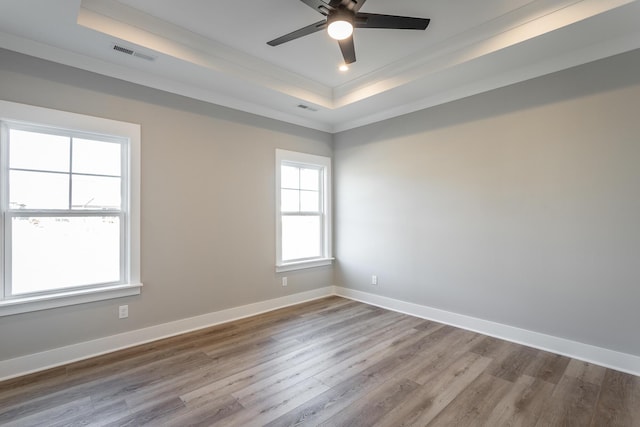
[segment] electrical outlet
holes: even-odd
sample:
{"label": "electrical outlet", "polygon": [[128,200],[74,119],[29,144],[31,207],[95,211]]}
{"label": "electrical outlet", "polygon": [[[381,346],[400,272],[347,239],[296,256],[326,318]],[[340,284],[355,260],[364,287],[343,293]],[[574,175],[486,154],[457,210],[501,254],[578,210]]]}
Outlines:
{"label": "electrical outlet", "polygon": [[377,275],[372,275],[371,278],[371,285],[378,285],[378,279]]}
{"label": "electrical outlet", "polygon": [[127,318],[128,316],[128,305],[121,305],[123,306],[119,306],[119,317],[120,319]]}
{"label": "electrical outlet", "polygon": [[288,286],[288,281],[287,277],[282,277],[282,286],[284,287]]}

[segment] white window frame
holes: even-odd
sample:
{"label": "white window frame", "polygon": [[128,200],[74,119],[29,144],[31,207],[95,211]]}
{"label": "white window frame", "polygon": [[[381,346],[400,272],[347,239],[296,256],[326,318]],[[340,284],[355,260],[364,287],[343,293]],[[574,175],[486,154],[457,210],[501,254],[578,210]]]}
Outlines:
{"label": "white window frame", "polygon": [[[29,130],[30,128],[36,131],[40,128],[59,129],[62,134],[86,135],[95,139],[110,141],[119,140],[123,145],[124,152],[122,157],[123,205],[121,220],[124,219],[121,253],[124,257],[121,263],[121,283],[73,288],[39,294],[17,295],[13,297],[8,295],[5,273],[0,278],[0,316],[10,315],[140,294],[141,285],[140,278],[140,125],[134,124],[4,101],[0,101],[0,120],[3,124],[3,132],[8,132],[7,124]],[[6,246],[10,233],[7,228],[12,216],[7,212],[8,204],[8,182],[3,178],[8,177],[8,153],[7,134],[2,136],[0,156],[0,207],[2,207],[2,223],[0,227],[0,259],[4,273],[11,267],[5,264],[10,255]],[[79,211],[80,216],[92,216],[91,212]]]}
{"label": "white window frame", "polygon": [[[275,161],[276,217],[276,272],[282,272],[329,265],[333,262],[332,252],[332,222],[331,191],[332,187],[331,178],[331,159],[327,157],[291,151],[276,149]],[[282,219],[283,213],[281,209],[281,169],[282,165],[291,165],[301,167],[317,168],[321,170],[321,215],[322,233],[321,240],[322,248],[320,256],[301,260],[289,261],[282,261]]]}

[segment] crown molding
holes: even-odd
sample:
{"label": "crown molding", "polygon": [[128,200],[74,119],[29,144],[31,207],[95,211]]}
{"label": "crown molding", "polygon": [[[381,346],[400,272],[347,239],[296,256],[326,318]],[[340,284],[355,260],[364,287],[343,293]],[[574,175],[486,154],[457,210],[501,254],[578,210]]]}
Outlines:
{"label": "crown molding", "polygon": [[339,108],[405,85],[425,77],[523,43],[527,41],[636,1],[637,0],[536,0],[525,6],[428,48],[402,61],[397,61],[370,74],[351,81],[333,89],[333,108]]}
{"label": "crown molding", "polygon": [[332,108],[332,93],[331,88],[257,58],[238,51],[212,40],[165,21],[156,18],[113,0],[82,0],[78,13],[77,24],[82,26],[153,51],[202,67],[214,73],[233,76],[237,79],[245,81],[327,108]]}
{"label": "crown molding", "polygon": [[[64,49],[5,33],[0,31],[0,47],[49,61],[73,67],[152,88],[233,109],[242,111],[308,128],[331,133],[334,127],[325,123],[287,113],[281,110],[243,100],[235,96],[226,95],[218,91],[200,87],[174,79],[153,74],[146,71],[87,56]],[[292,104],[296,100],[291,100]]]}

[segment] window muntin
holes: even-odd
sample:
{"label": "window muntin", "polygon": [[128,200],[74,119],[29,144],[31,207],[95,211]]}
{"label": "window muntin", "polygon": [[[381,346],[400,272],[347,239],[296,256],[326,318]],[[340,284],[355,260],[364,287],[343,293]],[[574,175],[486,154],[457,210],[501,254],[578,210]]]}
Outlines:
{"label": "window muntin", "polygon": [[2,209],[4,216],[3,230],[4,244],[4,300],[28,296],[54,294],[68,290],[126,284],[127,280],[127,176],[123,172],[123,164],[127,164],[126,138],[87,134],[83,132],[5,121],[2,125],[4,163],[2,179],[5,183]]}
{"label": "window muntin", "polygon": [[277,256],[276,263],[277,269],[283,269],[295,265],[301,268],[318,265],[318,261],[331,261],[330,216],[330,158],[281,150],[276,150],[277,210]]}
{"label": "window muntin", "polygon": [[323,255],[322,223],[323,219],[322,198],[322,179],[323,168],[315,166],[283,162],[281,166],[281,204],[282,226],[281,230],[282,236],[282,261],[287,262],[318,258]]}

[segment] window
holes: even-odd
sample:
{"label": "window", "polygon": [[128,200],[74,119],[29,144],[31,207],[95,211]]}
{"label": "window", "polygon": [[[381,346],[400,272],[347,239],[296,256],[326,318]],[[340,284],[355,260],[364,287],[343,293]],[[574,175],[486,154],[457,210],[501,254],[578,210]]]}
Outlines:
{"label": "window", "polygon": [[276,188],[277,248],[276,271],[285,271],[331,264],[331,218],[330,211],[331,167],[330,158],[282,150],[276,150]]}
{"label": "window", "polygon": [[0,316],[109,298],[138,294],[140,290],[139,277],[139,126],[135,125],[0,101],[0,195],[3,272],[0,305]]}

